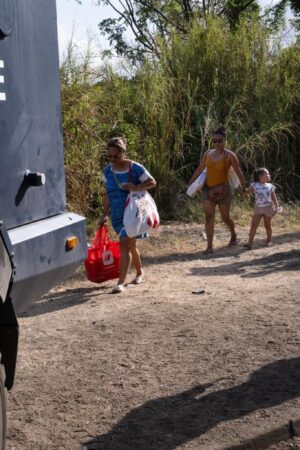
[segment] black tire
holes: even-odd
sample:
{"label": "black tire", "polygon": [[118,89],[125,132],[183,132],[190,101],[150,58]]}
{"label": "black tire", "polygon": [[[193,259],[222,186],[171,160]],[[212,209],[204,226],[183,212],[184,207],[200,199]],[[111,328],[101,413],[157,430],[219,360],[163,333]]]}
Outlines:
{"label": "black tire", "polygon": [[5,385],[5,373],[4,368],[2,364],[0,364],[0,450],[5,450],[6,432],[6,415],[7,395]]}

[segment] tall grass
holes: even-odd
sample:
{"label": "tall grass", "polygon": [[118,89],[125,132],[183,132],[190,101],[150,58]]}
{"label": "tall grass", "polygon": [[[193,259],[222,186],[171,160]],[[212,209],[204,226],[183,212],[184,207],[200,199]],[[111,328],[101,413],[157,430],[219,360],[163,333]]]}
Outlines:
{"label": "tall grass", "polygon": [[226,125],[228,133],[228,146],[237,153],[248,180],[255,167],[263,165],[269,168],[282,194],[289,200],[300,196],[298,142],[300,135],[299,125],[300,99],[300,61],[299,42],[288,48],[271,47],[269,30],[258,22],[243,21],[234,34],[220,18],[209,18],[205,24],[196,22],[192,24],[187,38],[183,39],[175,35],[167,42],[161,42],[161,60],[146,62],[129,77],[123,76],[111,66],[107,64],[96,70],[90,63],[90,52],[81,60],[75,57],[73,47],[61,68],[67,181],[70,206],[88,215],[99,212],[101,208],[103,187],[99,181],[105,163],[105,148],[108,138],[114,135],[125,134],[128,140],[129,157],[144,163],[156,179],[158,185],[155,195],[164,217],[189,217],[196,214],[196,208],[184,195],[186,183],[197,165],[204,150],[211,146],[211,132],[221,123]]}
{"label": "tall grass", "polygon": [[[289,146],[292,150],[298,131],[297,117],[293,114],[295,106],[299,104],[299,71],[300,67],[299,46],[285,50],[278,49],[276,54],[270,50],[268,31],[258,23],[243,22],[235,33],[232,33],[220,19],[210,19],[206,26],[199,27],[197,23],[192,27],[188,41],[183,42],[175,35],[171,45],[166,46],[162,69],[166,75],[174,84],[175,95],[171,94],[173,101],[172,109],[177,111],[179,122],[184,123],[180,118],[185,117],[185,135],[189,137],[183,143],[186,163],[197,161],[202,152],[210,145],[211,132],[220,123],[227,125],[229,146],[239,155],[244,169],[249,173],[258,165],[267,165],[271,171],[282,169],[282,175],[279,180],[287,187],[286,170],[292,171],[297,159],[297,151],[291,151],[286,155],[283,149]],[[190,100],[193,95],[193,104],[190,115]]]}

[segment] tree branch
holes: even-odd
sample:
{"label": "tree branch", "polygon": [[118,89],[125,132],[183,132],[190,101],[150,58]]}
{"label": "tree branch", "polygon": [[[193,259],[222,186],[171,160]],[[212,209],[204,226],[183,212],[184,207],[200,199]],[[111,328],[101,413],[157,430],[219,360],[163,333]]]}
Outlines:
{"label": "tree branch", "polygon": [[155,7],[152,3],[150,5],[147,1],[143,0],[136,0],[136,4],[137,3],[143,4],[142,5],[150,8],[160,16],[167,22],[179,31],[180,31],[185,34],[186,30],[180,27],[173,22],[160,10]]}
{"label": "tree branch", "polygon": [[[130,22],[128,18],[128,22],[131,28],[135,35],[138,42],[141,42],[141,36],[142,36],[144,40],[142,40],[144,45],[150,50],[151,50],[157,54],[157,47],[155,41],[152,37],[150,33],[146,34],[144,30],[139,25],[135,17],[134,7],[133,6],[131,2],[131,0],[125,0],[127,5],[128,10],[130,15],[131,20]],[[139,35],[138,33],[140,33],[140,37]]]}
{"label": "tree branch", "polygon": [[[147,38],[141,30],[140,30],[138,26],[136,31],[133,23],[125,13],[121,11],[113,4],[111,0],[106,0],[106,4],[108,4],[124,21],[124,22],[128,24],[132,31],[138,42],[140,42],[140,37],[138,33],[139,32],[144,36],[145,40],[146,41],[142,43],[150,52],[154,51],[153,45],[149,42]],[[126,6],[123,4],[121,0],[118,1],[126,12]],[[100,1],[98,0],[98,4],[100,4],[101,0]],[[127,0],[125,0],[126,2],[127,4]]]}

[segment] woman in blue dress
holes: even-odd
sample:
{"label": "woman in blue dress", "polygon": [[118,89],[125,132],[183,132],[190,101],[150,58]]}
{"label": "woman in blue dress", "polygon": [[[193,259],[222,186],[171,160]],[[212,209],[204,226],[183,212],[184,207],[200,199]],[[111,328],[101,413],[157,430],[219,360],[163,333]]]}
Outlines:
{"label": "woman in blue dress", "polygon": [[143,271],[139,252],[137,246],[136,239],[141,238],[146,236],[139,236],[132,238],[127,236],[123,223],[126,199],[129,191],[143,191],[156,187],[156,182],[147,170],[140,164],[130,160],[125,157],[126,147],[126,139],[122,137],[111,138],[108,144],[108,158],[110,162],[104,171],[103,179],[106,189],[106,194],[103,213],[99,223],[106,223],[109,212],[113,228],[118,235],[120,240],[120,249],[121,253],[120,268],[120,275],[117,285],[113,287],[113,293],[119,293],[125,290],[125,281],[132,262],[136,272],[136,276],[132,283],[138,284],[143,281]]}

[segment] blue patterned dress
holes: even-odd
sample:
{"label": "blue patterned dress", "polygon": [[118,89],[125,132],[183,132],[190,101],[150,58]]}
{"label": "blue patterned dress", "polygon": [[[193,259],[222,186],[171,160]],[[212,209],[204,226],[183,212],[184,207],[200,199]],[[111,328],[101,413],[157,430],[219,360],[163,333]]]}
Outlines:
{"label": "blue patterned dress", "polygon": [[144,182],[149,178],[153,178],[147,170],[140,164],[133,161],[132,160],[130,169],[125,171],[113,171],[110,163],[104,170],[103,179],[105,185],[110,207],[110,213],[112,225],[115,232],[122,238],[127,236],[123,223],[126,199],[129,191],[123,189],[119,186],[123,183],[131,182],[136,185]]}

